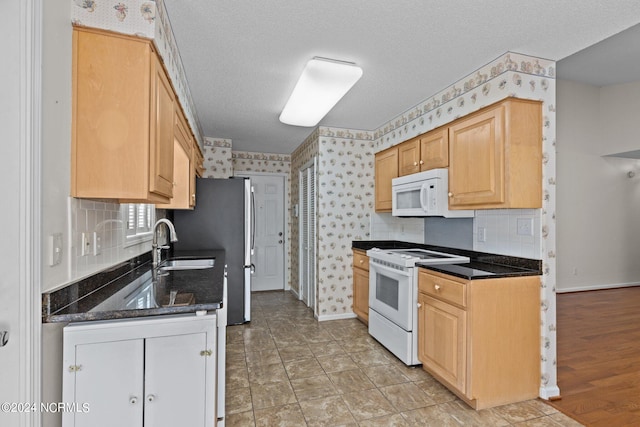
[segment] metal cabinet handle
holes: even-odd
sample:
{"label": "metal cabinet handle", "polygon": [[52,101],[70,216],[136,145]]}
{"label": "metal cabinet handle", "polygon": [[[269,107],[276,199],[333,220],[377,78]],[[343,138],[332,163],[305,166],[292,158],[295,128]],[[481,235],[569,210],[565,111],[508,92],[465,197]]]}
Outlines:
{"label": "metal cabinet handle", "polygon": [[441,287],[439,286],[441,285],[435,284],[434,287],[435,290],[438,291],[439,291]]}
{"label": "metal cabinet handle", "polygon": [[448,197],[453,197],[453,193],[451,192],[449,192],[448,195]]}
{"label": "metal cabinet handle", "polygon": [[156,396],[153,394],[151,394],[147,396],[147,401],[149,402],[153,402],[155,400]]}
{"label": "metal cabinet handle", "polygon": [[135,396],[131,396],[129,402],[129,403],[133,405],[137,403],[138,398]]}
{"label": "metal cabinet handle", "polygon": [[283,232],[279,232],[278,235],[279,236],[283,236]]}
{"label": "metal cabinet handle", "polygon": [[420,308],[422,307],[422,304],[421,303],[417,303],[417,307]]}
{"label": "metal cabinet handle", "polygon": [[417,166],[418,164],[418,162],[414,162],[414,164],[412,165]]}
{"label": "metal cabinet handle", "polygon": [[360,259],[359,262],[361,264],[365,263],[364,262],[364,260]]}
{"label": "metal cabinet handle", "polygon": [[424,161],[422,160],[420,160],[419,164],[422,165],[424,164]]}
{"label": "metal cabinet handle", "polygon": [[9,336],[9,332],[7,331],[0,331],[0,347],[4,347],[8,342]]}
{"label": "metal cabinet handle", "polygon": [[283,240],[279,240],[279,242],[277,243],[282,244],[283,242]]}

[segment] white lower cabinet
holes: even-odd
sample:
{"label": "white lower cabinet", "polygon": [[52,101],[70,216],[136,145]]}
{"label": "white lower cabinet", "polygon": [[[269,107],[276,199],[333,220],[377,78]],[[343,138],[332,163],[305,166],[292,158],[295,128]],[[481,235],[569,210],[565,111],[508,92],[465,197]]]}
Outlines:
{"label": "white lower cabinet", "polygon": [[64,328],[63,401],[76,404],[77,411],[63,413],[63,427],[88,427],[113,426],[142,427],[185,426],[196,427],[217,425],[217,362],[217,320],[215,314],[202,316],[170,316],[152,319],[90,322],[71,324]]}

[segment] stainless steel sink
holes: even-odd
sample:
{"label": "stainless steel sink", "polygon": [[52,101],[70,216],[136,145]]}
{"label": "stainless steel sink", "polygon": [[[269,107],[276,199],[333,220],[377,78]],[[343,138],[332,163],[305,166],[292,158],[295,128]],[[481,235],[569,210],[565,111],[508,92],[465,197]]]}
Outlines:
{"label": "stainless steel sink", "polygon": [[213,268],[215,262],[215,258],[199,258],[195,259],[174,259],[166,260],[160,265],[160,269],[165,271],[170,270],[191,270],[206,269]]}

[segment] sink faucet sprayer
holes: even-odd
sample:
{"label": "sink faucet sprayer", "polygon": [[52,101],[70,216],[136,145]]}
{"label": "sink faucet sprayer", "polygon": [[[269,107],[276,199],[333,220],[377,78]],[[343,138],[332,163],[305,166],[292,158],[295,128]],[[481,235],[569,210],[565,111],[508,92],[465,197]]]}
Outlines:
{"label": "sink faucet sprayer", "polygon": [[175,242],[178,240],[176,232],[173,224],[167,218],[162,218],[155,223],[153,227],[152,256],[153,262],[153,267],[155,267],[161,263],[161,253],[162,249],[168,249],[171,247],[166,245],[158,246],[157,239],[157,232],[160,224],[165,224],[169,231],[170,235],[170,242]]}

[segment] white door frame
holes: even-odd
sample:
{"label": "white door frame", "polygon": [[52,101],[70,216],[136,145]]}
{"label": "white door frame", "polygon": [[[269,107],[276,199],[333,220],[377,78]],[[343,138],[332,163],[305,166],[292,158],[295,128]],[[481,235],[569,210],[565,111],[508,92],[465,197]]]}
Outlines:
{"label": "white door frame", "polygon": [[[7,266],[10,277],[16,275],[18,278],[13,286],[18,287],[18,302],[19,318],[15,329],[10,331],[7,348],[0,348],[0,352],[17,347],[19,358],[18,366],[3,366],[5,370],[17,372],[19,381],[18,402],[39,404],[41,397],[41,245],[41,165],[40,161],[41,139],[42,80],[41,76],[42,56],[42,0],[10,0],[8,11],[18,9],[17,23],[6,27],[16,30],[16,39],[0,41],[11,48],[9,60],[19,60],[19,76],[10,76],[4,84],[18,86],[18,97],[9,97],[0,102],[7,102],[19,119],[17,124],[10,118],[8,123],[0,118],[1,127],[17,134],[18,138],[9,138],[2,144],[8,144],[9,150],[18,153],[17,160],[19,171],[15,176],[8,168],[5,182],[17,182],[19,195],[9,198],[10,204],[6,209],[18,211],[19,224],[5,224],[6,227],[18,227],[18,239],[4,243],[15,247],[15,255],[8,261],[15,264]],[[41,414],[37,411],[19,414],[19,427],[41,426]],[[7,19],[15,23],[16,17],[8,12]],[[18,55],[12,55],[18,50]]]}
{"label": "white door frame", "polygon": [[287,185],[287,178],[289,174],[281,172],[276,173],[247,171],[234,171],[234,176],[244,177],[261,176],[275,176],[283,178],[283,187],[284,193],[283,197],[284,203],[284,227],[283,236],[285,244],[284,247],[284,290],[287,291],[291,289],[290,282],[291,277],[288,273],[289,269],[289,258],[287,255],[288,251],[286,251],[289,234],[288,226],[289,222],[287,215],[289,211],[289,199],[287,196],[288,192]]}

